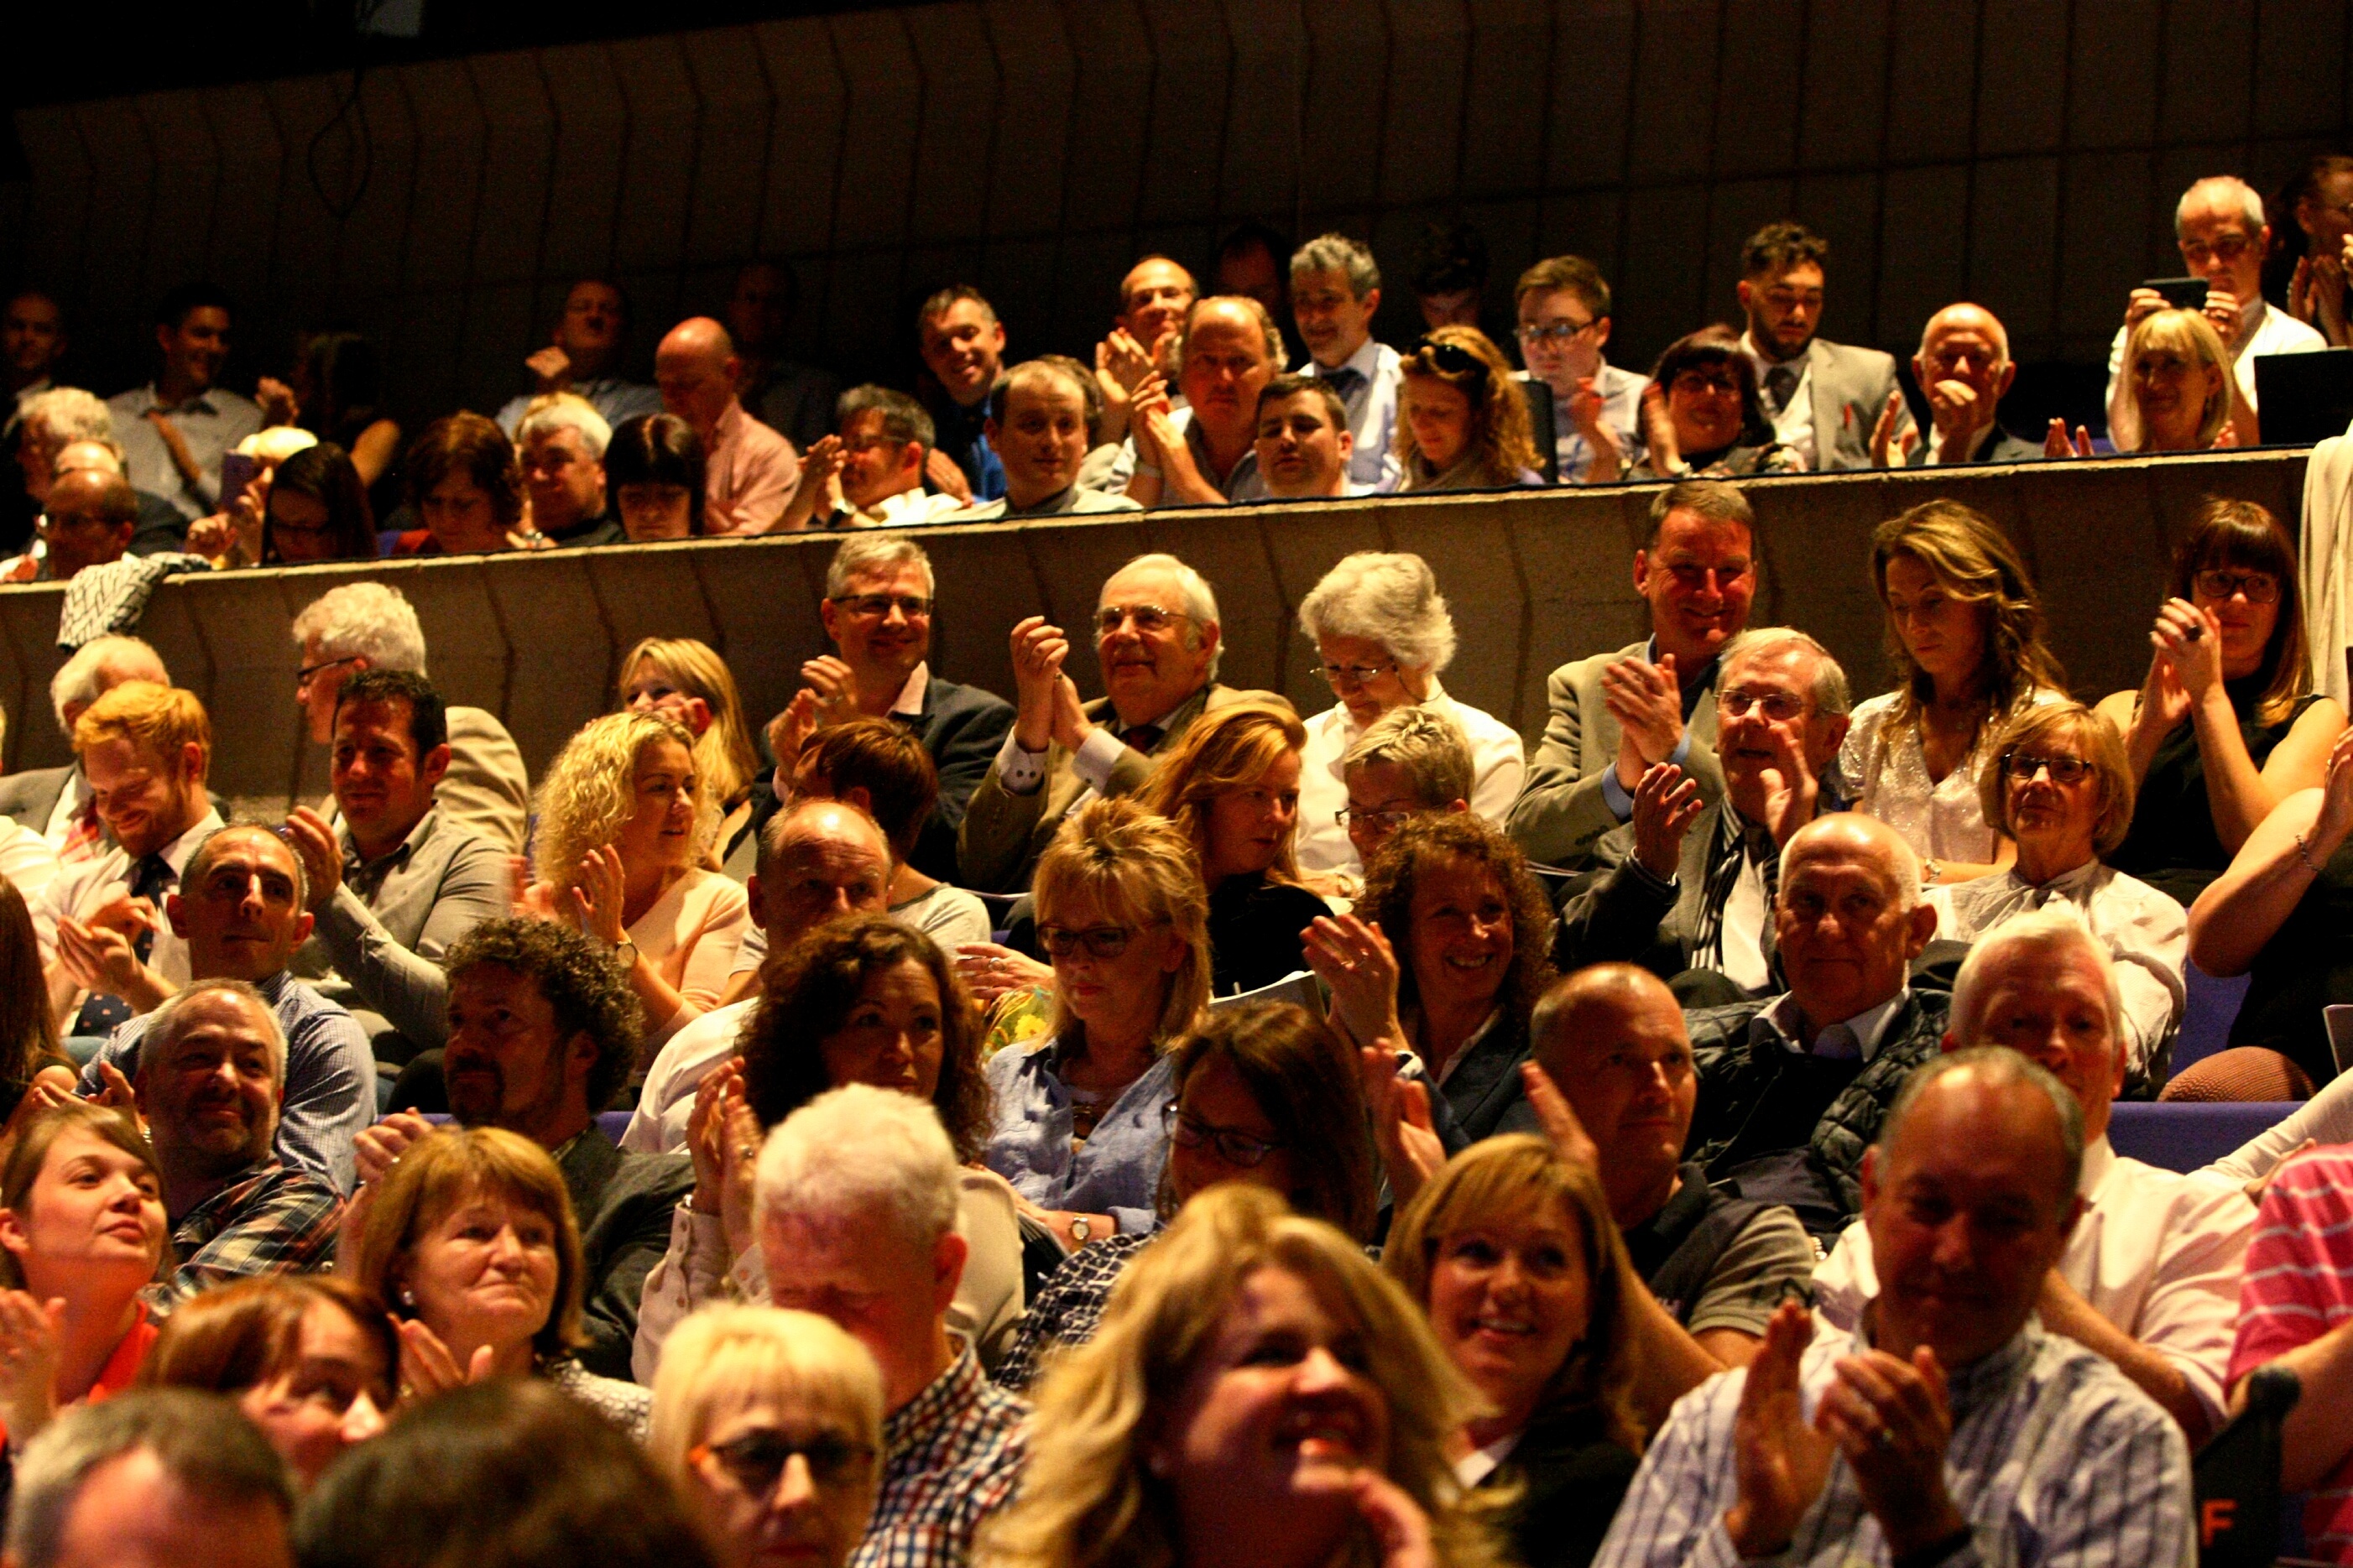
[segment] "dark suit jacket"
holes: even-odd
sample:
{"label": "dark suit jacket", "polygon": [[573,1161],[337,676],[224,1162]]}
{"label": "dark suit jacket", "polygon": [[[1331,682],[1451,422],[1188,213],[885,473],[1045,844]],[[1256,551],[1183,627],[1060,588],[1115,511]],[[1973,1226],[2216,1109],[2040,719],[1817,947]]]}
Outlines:
{"label": "dark suit jacket", "polygon": [[0,777],[0,813],[33,832],[43,833],[74,769],[69,765],[23,772]]}
{"label": "dark suit jacket", "polygon": [[1439,1092],[1445,1099],[1466,1145],[1504,1131],[1504,1121],[1525,1098],[1518,1067],[1529,1058],[1531,1047],[1525,1027],[1512,1016],[1508,1010],[1485,1035],[1468,1046],[1453,1065]]}
{"label": "dark suit jacket", "polygon": [[[1973,464],[2009,464],[2044,459],[2045,453],[2041,444],[2026,441],[1997,424],[1991,440],[1985,443],[1969,461]],[[1907,466],[1916,468],[1927,466],[1927,432],[1923,431],[1921,441],[1907,459]]]}
{"label": "dark suit jacket", "polygon": [[939,797],[909,859],[915,869],[934,879],[960,886],[957,837],[970,801],[1014,723],[1014,707],[992,692],[934,677],[928,681],[921,711],[909,720],[935,764],[939,781]]}
{"label": "dark suit jacket", "polygon": [[1519,1501],[1507,1516],[1514,1560],[1528,1568],[1587,1568],[1598,1552],[1640,1462],[1634,1453],[1607,1439],[1597,1411],[1584,1410],[1536,1420],[1526,1428],[1506,1459],[1482,1485],[1497,1488],[1516,1482],[1523,1488]]}
{"label": "dark suit jacket", "polygon": [[672,1213],[695,1185],[691,1157],[685,1153],[650,1155],[621,1151],[593,1121],[559,1162],[580,1228],[585,1279],[583,1327],[588,1342],[578,1352],[583,1366],[601,1375],[628,1380],[644,1279],[668,1249]]}
{"label": "dark suit jacket", "polygon": [[[1580,868],[1594,852],[1596,841],[1619,824],[1602,793],[1604,773],[1615,766],[1623,731],[1603,699],[1602,672],[1610,664],[1645,654],[1647,638],[1609,653],[1599,654],[1561,666],[1551,672],[1547,683],[1548,719],[1545,733],[1529,758],[1521,793],[1510,811],[1504,826],[1530,858],[1567,868]],[[1690,742],[1683,770],[1698,783],[1704,800],[1720,799],[1724,788],[1721,766],[1714,749],[1717,732],[1713,685],[1697,701],[1689,721]]]}
{"label": "dark suit jacket", "polygon": [[1564,908],[1554,932],[1550,959],[1562,974],[1599,962],[1637,963],[1665,979],[1688,968],[1703,910],[1708,850],[1722,828],[1722,802],[1706,806],[1683,835],[1675,882],[1663,887],[1633,863],[1634,829],[1630,822],[1606,834],[1594,844],[1594,859],[1603,869]]}

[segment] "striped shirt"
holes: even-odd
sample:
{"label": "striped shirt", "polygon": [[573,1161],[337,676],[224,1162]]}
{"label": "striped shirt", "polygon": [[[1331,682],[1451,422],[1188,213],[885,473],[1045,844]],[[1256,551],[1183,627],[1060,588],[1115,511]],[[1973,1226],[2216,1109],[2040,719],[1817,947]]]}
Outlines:
{"label": "striped shirt", "polygon": [[[1949,1376],[1954,1428],[1946,1460],[1946,1486],[1974,1537],[1941,1561],[1937,1568],[2189,1568],[2195,1562],[2190,1468],[2185,1441],[2176,1423],[2105,1359],[2064,1338],[2047,1334],[2031,1320],[2005,1346]],[[1725,1568],[1742,1560],[1722,1521],[1738,1497],[1734,1431],[1746,1371],[1718,1374],[1681,1399],[1644,1459],[1594,1564],[1598,1568]],[[1878,1521],[1866,1508],[1851,1466],[1834,1458],[1823,1494],[1800,1521],[1789,1549],[1774,1561],[1781,1568],[1885,1565],[1892,1560]],[[1833,1376],[1835,1360],[1868,1349],[1866,1338],[1819,1328],[1799,1374],[1808,1417]]]}
{"label": "striped shirt", "polygon": [[[2329,1147],[2295,1159],[2281,1169],[2262,1200],[2241,1286],[2237,1333],[2227,1372],[2232,1384],[2256,1369],[2333,1331],[2353,1317],[2353,1147]],[[2306,1497],[2305,1529],[2309,1556],[2340,1563],[2353,1560],[2353,1455],[2348,1455]]]}
{"label": "striped shirt", "polygon": [[1030,1408],[1025,1401],[988,1382],[973,1350],[965,1345],[946,1370],[913,1399],[887,1417],[884,1426],[884,1468],[879,1497],[863,1539],[850,1558],[847,1568],[965,1568],[980,1525],[1011,1500],[1027,1453],[1022,1427]]}

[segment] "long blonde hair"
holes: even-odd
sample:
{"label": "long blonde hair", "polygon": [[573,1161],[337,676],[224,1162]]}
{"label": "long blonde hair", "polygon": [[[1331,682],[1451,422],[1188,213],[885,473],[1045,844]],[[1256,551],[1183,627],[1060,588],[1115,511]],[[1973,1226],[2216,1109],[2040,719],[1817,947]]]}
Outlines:
{"label": "long blonde hair", "polygon": [[[1254,1184],[1231,1181],[1199,1193],[1119,1278],[1095,1338],[1056,1362],[1037,1395],[1028,1473],[1017,1502],[984,1531],[976,1558],[987,1568],[1169,1568],[1177,1552],[1166,1487],[1147,1471],[1144,1450],[1247,1279],[1261,1268],[1279,1268],[1303,1279],[1333,1315],[1350,1321],[1364,1342],[1366,1371],[1389,1407],[1390,1444],[1386,1474],[1428,1514],[1436,1560],[1446,1568],[1495,1568],[1504,1551],[1491,1523],[1500,1500],[1459,1490],[1447,1447],[1482,1402],[1438,1347],[1419,1308],[1339,1230],[1291,1214],[1279,1195]],[[1379,1555],[1360,1526],[1334,1563],[1370,1568]]]}
{"label": "long blonde hair", "polygon": [[745,795],[761,771],[743,704],[729,667],[716,651],[697,639],[649,637],[639,640],[620,660],[616,692],[616,707],[627,707],[627,687],[641,662],[650,661],[656,671],[680,691],[706,702],[712,715],[709,728],[693,742],[692,752],[700,784],[725,810]]}
{"label": "long blonde hair", "polygon": [[[1908,558],[1930,573],[1947,596],[1981,613],[1985,627],[1983,658],[1987,708],[1978,732],[2000,723],[2040,689],[2064,691],[2064,671],[2044,641],[2045,621],[2035,587],[2010,542],[1989,517],[1956,500],[1934,500],[1911,508],[1874,530],[1872,562],[1873,584],[1884,607],[1889,567],[1896,558]],[[1910,656],[1890,611],[1885,621],[1885,647],[1897,676],[1896,701],[1888,724],[1892,733],[1919,727],[1924,710],[1935,697],[1934,680]]]}
{"label": "long blonde hair", "polygon": [[[534,874],[560,890],[570,888],[576,879],[580,862],[590,849],[613,844],[636,810],[634,773],[644,748],[658,741],[672,741],[694,756],[694,737],[678,721],[658,714],[621,712],[593,719],[569,740],[552,764],[536,795],[537,826],[533,842]],[[699,864],[716,836],[720,816],[715,793],[703,785],[698,768],[695,793],[695,826],[691,864]]]}
{"label": "long blonde hair", "polygon": [[[1284,753],[1303,753],[1307,742],[1305,728],[1287,701],[1257,699],[1238,702],[1204,715],[1190,725],[1173,752],[1161,760],[1138,797],[1139,803],[1169,820],[1190,840],[1205,875],[1209,855],[1209,816],[1218,795],[1259,783]],[[1282,845],[1267,874],[1270,881],[1297,883],[1294,831]]]}
{"label": "long blonde hair", "polygon": [[[1211,966],[1208,938],[1208,900],[1194,847],[1174,826],[1131,798],[1095,799],[1070,815],[1039,860],[1032,883],[1039,923],[1051,923],[1066,900],[1084,896],[1114,921],[1135,927],[1166,921],[1186,944],[1186,957],[1168,980],[1167,994],[1155,1037],[1166,1047],[1193,1027],[1209,998]],[[1083,1029],[1056,988],[1050,1035],[1074,1039]]]}

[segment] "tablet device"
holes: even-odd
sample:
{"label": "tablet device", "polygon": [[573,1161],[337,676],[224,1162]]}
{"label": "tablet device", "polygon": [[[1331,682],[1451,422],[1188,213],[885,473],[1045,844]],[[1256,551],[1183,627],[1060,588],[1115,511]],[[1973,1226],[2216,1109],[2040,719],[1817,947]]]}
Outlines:
{"label": "tablet device", "polygon": [[2261,437],[2264,446],[2308,446],[2327,437],[2346,436],[2353,423],[2353,349],[2330,349],[2308,353],[2257,356],[2254,365]]}

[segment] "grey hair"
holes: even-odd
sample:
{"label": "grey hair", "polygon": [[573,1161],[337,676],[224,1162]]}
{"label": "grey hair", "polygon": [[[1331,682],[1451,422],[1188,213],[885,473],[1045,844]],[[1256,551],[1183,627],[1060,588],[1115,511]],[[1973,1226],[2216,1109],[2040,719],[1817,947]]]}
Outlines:
{"label": "grey hair", "polygon": [[290,631],[298,647],[316,637],[322,656],[329,658],[366,658],[374,668],[404,670],[425,676],[427,651],[420,623],[413,605],[396,589],[375,582],[360,582],[339,586],[313,601],[295,617]]}
{"label": "grey hair", "polygon": [[1353,295],[1359,301],[1382,285],[1378,267],[1370,250],[1361,243],[1338,232],[1328,232],[1306,242],[1291,258],[1289,271],[1293,279],[1306,274],[1332,270],[1343,271],[1347,277]]}
{"label": "grey hair", "polygon": [[53,710],[60,729],[71,735],[66,716],[69,707],[89,706],[112,684],[102,679],[110,667],[120,658],[142,657],[152,663],[159,685],[172,685],[168,670],[153,647],[139,637],[110,633],[91,639],[79,647],[52,678],[49,689]]}
{"label": "grey hair", "polygon": [[855,415],[871,410],[880,414],[882,432],[896,442],[920,444],[927,457],[936,444],[936,426],[931,416],[917,400],[900,391],[873,384],[863,384],[843,392],[837,401],[835,417],[836,431],[844,428]]}
{"label": "grey hair", "polygon": [[2178,203],[2174,218],[2174,231],[2178,242],[2182,237],[2185,216],[2193,201],[2202,194],[2226,193],[2237,200],[2249,237],[2259,234],[2265,226],[2266,220],[2263,200],[2260,194],[2238,177],[2225,174],[2200,178],[2187,189]]}
{"label": "grey hair", "polygon": [[1954,984],[1949,1017],[1952,1033],[1964,1045],[1977,1045],[1987,993],[2012,955],[2029,953],[2054,955],[2068,950],[2085,954],[2100,976],[2107,1000],[2112,1035],[2119,1044],[2125,1038],[2126,1020],[2117,973],[2108,948],[2090,929],[2074,905],[2055,900],[2033,911],[2013,917],[1979,936],[1960,968]]}
{"label": "grey hair", "polygon": [[52,387],[26,400],[17,416],[24,424],[37,424],[62,445],[80,441],[113,442],[112,419],[105,403],[88,390],[73,387]]}
{"label": "grey hair", "polygon": [[909,1244],[928,1247],[954,1229],[961,1198],[955,1152],[934,1107],[906,1094],[854,1083],[823,1093],[790,1115],[769,1134],[757,1161],[754,1215],[764,1228],[786,1217],[804,1218],[820,1226],[876,1220],[893,1226]]}
{"label": "grey hair", "polygon": [[1326,637],[1358,637],[1378,643],[1403,666],[1433,673],[1444,670],[1456,652],[1456,635],[1446,601],[1428,563],[1418,553],[1362,551],[1345,556],[1324,576],[1301,603],[1298,621],[1304,636],[1319,643]]}
{"label": "grey hair", "polygon": [[[141,1060],[159,1061],[185,1031],[195,1026],[184,1016],[197,999],[209,995],[225,994],[237,997],[250,1005],[264,1022],[273,1079],[282,1088],[285,1081],[288,1042],[278,1016],[266,996],[250,982],[223,977],[195,980],[164,1002],[153,1012],[142,1039]],[[300,857],[296,857],[298,889],[302,880]],[[217,831],[205,841],[208,845],[221,835]],[[197,863],[192,856],[189,868],[193,870]]]}
{"label": "grey hair", "polygon": [[[1186,601],[1185,611],[1201,627],[1222,625],[1215,595],[1209,584],[1199,573],[1175,555],[1164,552],[1147,552],[1126,561],[1113,577],[1140,567],[1169,572],[1177,578]],[[1213,682],[1224,650],[1220,646],[1218,658],[1213,659],[1208,673]],[[1199,633],[1190,632],[1187,646],[1195,646]],[[1099,592],[1098,607],[1103,602]]]}
{"label": "grey hair", "polygon": [[2003,1047],[1973,1047],[1945,1053],[1915,1068],[1905,1079],[1880,1129],[1876,1142],[1883,1161],[1890,1154],[1902,1125],[1917,1101],[1938,1082],[1958,1072],[1972,1072],[1988,1087],[2004,1089],[2029,1084],[2050,1101],[2060,1123],[2065,1181],[2060,1198],[2063,1206],[2078,1193],[2085,1137],[2083,1108],[2077,1099],[2054,1075],[2015,1050]]}
{"label": "grey hair", "polygon": [[515,432],[515,445],[519,447],[539,435],[567,429],[576,431],[588,456],[601,463],[611,438],[612,426],[589,401],[572,393],[554,393],[533,399]]}
{"label": "grey hair", "polygon": [[1842,667],[1821,643],[1805,632],[1789,626],[1769,626],[1746,630],[1725,644],[1718,656],[1719,684],[1736,662],[1767,657],[1793,647],[1810,653],[1817,661],[1811,693],[1816,708],[1825,714],[1844,715],[1852,710],[1851,689]]}
{"label": "grey hair", "polygon": [[935,591],[935,577],[926,552],[914,541],[894,531],[854,534],[840,544],[833,554],[827,572],[825,592],[829,599],[846,594],[850,577],[858,575],[879,575],[913,565],[921,571],[927,597]]}
{"label": "grey hair", "polygon": [[1474,790],[1475,767],[1463,730],[1454,720],[1419,706],[1408,705],[1391,710],[1368,726],[1342,758],[1343,772],[1371,765],[1392,763],[1405,769],[1412,780],[1417,799],[1428,808],[1443,808],[1457,800],[1469,801]]}
{"label": "grey hair", "polygon": [[293,1480],[284,1459],[227,1395],[185,1388],[140,1388],[103,1402],[69,1407],[26,1446],[17,1462],[5,1542],[8,1558],[22,1568],[47,1568],[62,1560],[72,1510],[90,1474],[111,1461],[143,1450],[151,1454],[177,1488],[212,1501],[269,1504],[282,1519],[290,1518],[296,1499]]}

